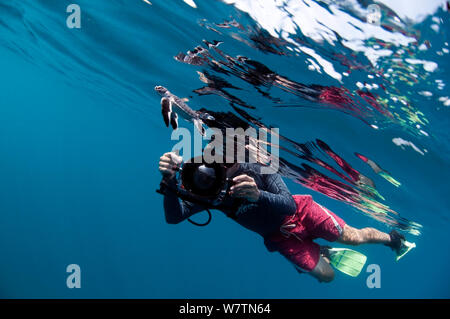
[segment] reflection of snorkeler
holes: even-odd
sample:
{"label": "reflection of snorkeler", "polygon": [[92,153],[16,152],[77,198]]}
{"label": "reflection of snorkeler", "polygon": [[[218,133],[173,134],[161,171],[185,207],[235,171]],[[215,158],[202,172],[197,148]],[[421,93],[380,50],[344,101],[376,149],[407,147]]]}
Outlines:
{"label": "reflection of snorkeler", "polygon": [[[207,208],[212,208],[220,210],[244,227],[261,235],[269,251],[277,251],[293,263],[297,270],[308,273],[323,282],[331,282],[335,276],[325,252],[313,239],[321,238],[332,242],[336,241],[347,245],[358,245],[366,243],[379,243],[391,247],[400,258],[408,251],[404,237],[395,230],[388,234],[372,228],[357,229],[346,224],[342,219],[326,208],[317,203],[308,195],[291,195],[284,182],[278,174],[260,174],[261,164],[243,163],[237,163],[236,158],[234,163],[227,165],[226,174],[232,185],[228,190],[227,195],[220,205],[207,207],[207,205],[179,199],[176,192],[171,188],[164,192],[164,206],[166,221],[171,224],[176,224]],[[159,170],[169,184],[176,184],[175,176],[182,163],[182,158],[171,151],[160,157]],[[208,190],[207,176],[198,187]]]}

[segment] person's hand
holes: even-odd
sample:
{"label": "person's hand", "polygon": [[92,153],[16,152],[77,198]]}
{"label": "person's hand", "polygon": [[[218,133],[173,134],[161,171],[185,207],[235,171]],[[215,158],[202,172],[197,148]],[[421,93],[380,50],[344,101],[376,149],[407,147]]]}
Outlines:
{"label": "person's hand", "polygon": [[182,157],[173,152],[167,152],[160,157],[159,166],[159,170],[161,174],[165,177],[173,178],[174,177],[177,170],[182,162]]}
{"label": "person's hand", "polygon": [[232,197],[243,198],[249,200],[247,201],[256,202],[259,198],[260,192],[256,183],[254,179],[247,175],[243,174],[233,178],[234,185],[230,189],[230,194]]}

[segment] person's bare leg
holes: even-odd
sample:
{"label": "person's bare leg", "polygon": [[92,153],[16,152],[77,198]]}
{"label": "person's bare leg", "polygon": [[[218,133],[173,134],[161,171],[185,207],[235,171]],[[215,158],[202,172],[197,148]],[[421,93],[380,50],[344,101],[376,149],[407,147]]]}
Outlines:
{"label": "person's bare leg", "polygon": [[319,260],[316,266],[313,270],[308,273],[309,274],[319,280],[319,282],[328,282],[326,283],[333,281],[334,277],[334,271],[329,262],[324,257],[320,256]]}
{"label": "person's bare leg", "polygon": [[374,228],[369,228],[371,227],[361,229],[357,229],[348,225],[344,225],[343,231],[341,235],[337,241],[344,244],[353,245],[358,245],[368,243],[376,243],[387,244],[391,242],[391,238],[389,234],[380,231]]}

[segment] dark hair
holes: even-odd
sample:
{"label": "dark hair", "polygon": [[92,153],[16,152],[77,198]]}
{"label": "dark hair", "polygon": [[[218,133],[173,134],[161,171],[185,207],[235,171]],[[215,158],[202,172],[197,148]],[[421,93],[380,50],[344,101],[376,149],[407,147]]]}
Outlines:
{"label": "dark hair", "polygon": [[[202,108],[198,111],[208,113],[215,119],[213,120],[204,119],[205,124],[209,127],[213,127],[219,129],[224,137],[226,137],[226,129],[229,128],[236,129],[241,127],[244,131],[251,127],[249,123],[237,116],[231,112],[215,112]],[[227,162],[226,157],[227,155],[226,138],[224,138],[222,148],[222,161],[226,166],[230,166],[235,163],[242,162],[237,158],[238,150],[238,140],[237,136],[234,136],[233,147],[232,162]],[[249,156],[249,151],[245,148],[244,162],[248,162],[250,157]],[[244,146],[249,145],[249,136],[245,135]],[[214,152],[212,155],[215,156]]]}

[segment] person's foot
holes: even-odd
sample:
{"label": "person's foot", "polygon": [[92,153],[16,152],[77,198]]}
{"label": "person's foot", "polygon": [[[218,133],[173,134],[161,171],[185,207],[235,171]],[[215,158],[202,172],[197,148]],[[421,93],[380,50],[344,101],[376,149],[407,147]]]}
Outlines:
{"label": "person's foot", "polygon": [[397,261],[407,253],[413,248],[416,247],[414,243],[407,242],[404,235],[401,234],[395,230],[393,230],[389,233],[391,241],[385,245],[392,248],[391,249],[396,253],[396,259]]}
{"label": "person's foot", "polygon": [[402,242],[406,240],[405,239],[404,235],[401,234],[395,230],[392,230],[389,234],[390,238],[390,242],[386,244],[385,245],[389,247],[393,250],[398,254],[402,246]]}

